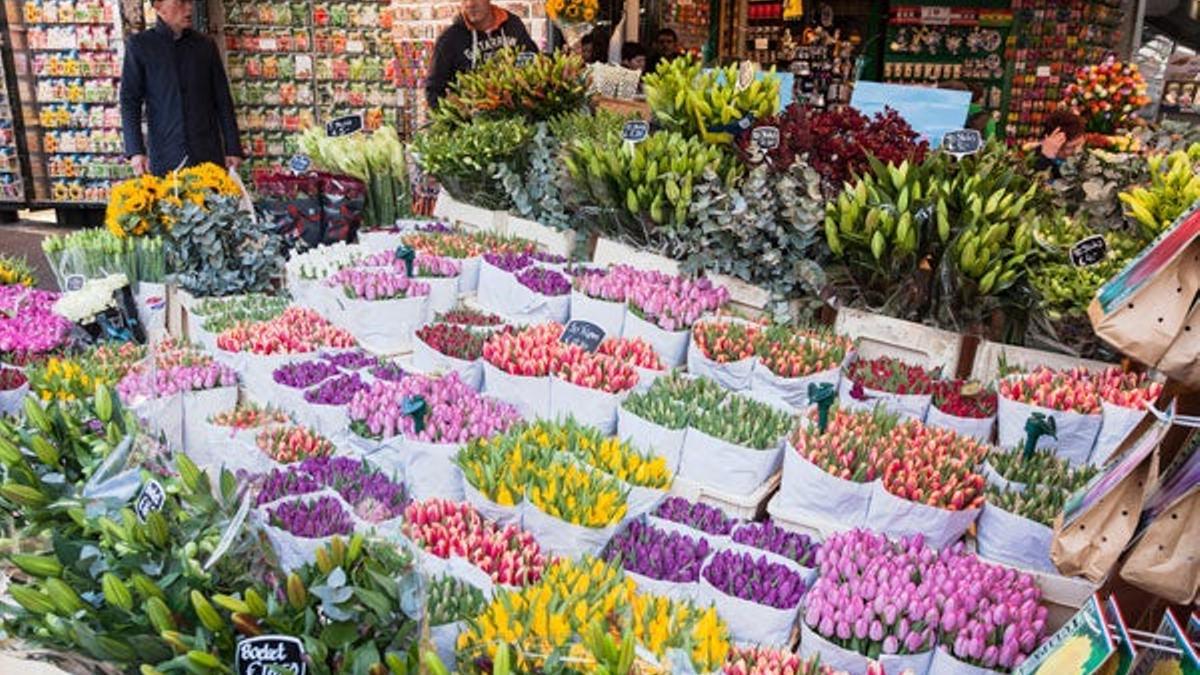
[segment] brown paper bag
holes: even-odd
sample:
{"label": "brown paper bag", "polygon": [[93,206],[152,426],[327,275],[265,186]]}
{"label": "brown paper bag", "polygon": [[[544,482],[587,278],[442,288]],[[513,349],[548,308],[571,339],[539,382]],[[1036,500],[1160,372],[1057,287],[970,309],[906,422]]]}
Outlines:
{"label": "brown paper bag", "polygon": [[1051,560],[1063,575],[1082,576],[1094,582],[1100,582],[1108,575],[1135,533],[1144,503],[1158,477],[1158,447],[1171,425],[1148,413],[1116,450],[1101,473],[1073,495],[1056,521],[1050,553]]}
{"label": "brown paper bag", "polygon": [[1161,512],[1150,524],[1144,534],[1135,543],[1120,572],[1122,578],[1135,585],[1176,604],[1190,605],[1197,597],[1200,586],[1200,488],[1196,487],[1181,499]]}
{"label": "brown paper bag", "polygon": [[1200,301],[1191,310],[1185,321],[1181,331],[1158,362],[1157,369],[1188,387],[1194,389],[1200,389]]}

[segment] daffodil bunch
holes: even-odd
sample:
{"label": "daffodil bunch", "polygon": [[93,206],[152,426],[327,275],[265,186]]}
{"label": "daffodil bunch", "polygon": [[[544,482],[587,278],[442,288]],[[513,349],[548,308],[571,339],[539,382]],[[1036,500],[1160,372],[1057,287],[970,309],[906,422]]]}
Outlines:
{"label": "daffodil bunch", "polygon": [[602,528],[618,524],[627,512],[628,488],[612,478],[573,462],[552,461],[533,470],[530,476],[530,484],[526,491],[529,502],[546,514],[572,524],[590,528]]}

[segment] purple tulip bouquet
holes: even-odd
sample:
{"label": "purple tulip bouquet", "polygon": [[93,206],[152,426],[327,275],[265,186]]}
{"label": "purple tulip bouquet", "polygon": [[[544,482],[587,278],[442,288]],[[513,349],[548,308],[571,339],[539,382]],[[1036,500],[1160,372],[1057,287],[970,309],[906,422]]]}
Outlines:
{"label": "purple tulip bouquet", "polygon": [[720,537],[729,536],[738,521],[728,517],[720,509],[701,503],[693,503],[681,497],[672,496],[662,501],[652,514],[655,518],[688,528],[707,535]]}
{"label": "purple tulip bouquet", "polygon": [[521,285],[537,294],[554,297],[567,295],[571,289],[571,284],[564,275],[556,271],[540,267],[533,266],[518,272],[516,278]]}
{"label": "purple tulip bouquet", "polygon": [[285,470],[275,469],[257,478],[258,488],[255,505],[262,506],[289,496],[310,494],[326,488],[335,490],[354,510],[355,516],[370,523],[381,523],[401,516],[408,499],[404,486],[363,461],[345,457],[320,457],[307,459]]}
{"label": "purple tulip bouquet", "polygon": [[367,385],[358,373],[350,373],[326,380],[319,385],[305,392],[304,400],[310,404],[329,406],[343,406],[349,404],[355,395],[367,389]]}
{"label": "purple tulip bouquet", "polygon": [[787,531],[769,521],[761,523],[748,523],[738,527],[731,536],[734,542],[779,555],[805,568],[815,567],[819,545],[806,535],[800,533]]}
{"label": "purple tulip bouquet", "polygon": [[344,371],[355,371],[367,368],[375,367],[379,362],[377,358],[364,351],[358,350],[350,350],[352,351],[339,352],[321,353],[320,358],[329,363]]}
{"label": "purple tulip bouquet", "polygon": [[759,643],[769,645],[790,644],[801,600],[808,587],[801,573],[789,565],[771,560],[767,554],[757,555],[739,550],[721,550],[712,556],[702,569],[701,600],[714,603],[720,616],[728,624],[731,636],[735,641]]}
{"label": "purple tulip bouquet", "polygon": [[483,255],[484,261],[497,268],[505,272],[512,273],[530,266],[534,263],[534,259],[529,253],[523,252],[508,251],[506,252],[488,252]]}
{"label": "purple tulip bouquet", "polygon": [[307,389],[341,373],[338,367],[331,359],[294,362],[285,364],[277,368],[272,374],[272,378],[276,383],[292,389]]}
{"label": "purple tulip bouquet", "polygon": [[268,520],[271,525],[297,537],[308,539],[317,539],[337,535],[348,535],[354,532],[354,522],[340,500],[329,495],[312,498],[302,498],[282,503],[268,510]]}
{"label": "purple tulip bouquet", "polygon": [[708,542],[703,536],[693,537],[674,531],[666,531],[640,519],[631,522],[611,539],[602,554],[603,559],[610,562],[619,561],[643,591],[688,600],[694,595],[703,563],[712,550]]}

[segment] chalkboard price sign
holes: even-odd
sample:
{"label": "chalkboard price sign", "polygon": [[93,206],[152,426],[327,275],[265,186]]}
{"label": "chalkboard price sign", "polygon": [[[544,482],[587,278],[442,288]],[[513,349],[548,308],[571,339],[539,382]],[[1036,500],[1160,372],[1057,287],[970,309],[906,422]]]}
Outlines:
{"label": "chalkboard price sign", "polygon": [[145,484],[135,503],[135,512],[140,521],[145,522],[150,513],[161,510],[165,502],[165,492],[161,485],[156,480],[152,480]]}
{"label": "chalkboard price sign", "polygon": [[983,140],[979,131],[975,129],[964,129],[947,132],[943,137],[941,147],[944,151],[959,158],[979,152],[983,145]]}
{"label": "chalkboard price sign", "polygon": [[1094,235],[1079,241],[1072,246],[1069,252],[1070,261],[1077,267],[1085,267],[1094,265],[1103,261],[1107,255],[1107,243],[1102,235]]}
{"label": "chalkboard price sign", "polygon": [[774,126],[764,126],[753,129],[751,133],[752,139],[759,149],[768,150],[772,150],[776,148],[780,145],[780,130]]}
{"label": "chalkboard price sign", "polygon": [[536,56],[535,52],[521,52],[516,55],[516,65],[520,67],[530,65],[535,61]]}
{"label": "chalkboard price sign", "polygon": [[572,320],[567,323],[559,342],[566,344],[574,344],[580,346],[588,352],[595,352],[598,347],[605,337],[605,332],[599,325],[583,320]]}
{"label": "chalkboard price sign", "polygon": [[301,174],[305,173],[311,168],[312,162],[310,156],[303,154],[298,154],[291,157],[289,161],[289,169],[296,174]]}
{"label": "chalkboard price sign", "polygon": [[288,673],[292,675],[306,675],[305,651],[300,640],[296,637],[277,635],[265,635],[245,639],[238,643],[235,658],[235,669],[238,675],[271,675],[275,673]]}
{"label": "chalkboard price sign", "polygon": [[363,129],[363,118],[361,114],[353,114],[333,119],[326,123],[326,133],[328,137],[336,137],[350,135]]}
{"label": "chalkboard price sign", "polygon": [[641,120],[630,120],[625,123],[622,130],[622,139],[629,142],[638,143],[644,140],[648,137],[650,129],[648,122]]}

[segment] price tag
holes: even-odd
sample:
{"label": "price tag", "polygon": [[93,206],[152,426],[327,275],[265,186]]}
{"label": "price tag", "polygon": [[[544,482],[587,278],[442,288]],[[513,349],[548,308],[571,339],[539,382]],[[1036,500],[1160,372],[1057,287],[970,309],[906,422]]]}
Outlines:
{"label": "price tag", "polygon": [[622,129],[622,139],[632,143],[638,143],[644,140],[648,137],[650,129],[648,122],[641,120],[630,120],[625,123]]}
{"label": "price tag", "polygon": [[150,513],[161,510],[165,502],[165,492],[161,485],[156,480],[151,480],[146,483],[141,492],[138,496],[135,503],[135,512],[138,518],[141,522],[145,522]]}
{"label": "price tag", "polygon": [[1106,241],[1102,235],[1094,235],[1076,242],[1070,249],[1069,256],[1073,265],[1077,267],[1086,267],[1101,263],[1107,256],[1108,250]]}
{"label": "price tag", "polygon": [[769,38],[755,38],[754,42],[755,50],[764,51],[769,49]]}
{"label": "price tag", "polygon": [[350,53],[361,53],[365,51],[364,43],[360,40],[348,40],[346,44],[346,50]]}
{"label": "price tag", "polygon": [[260,38],[258,41],[258,47],[260,51],[277,51],[278,47],[278,41],[274,38]]}
{"label": "price tag", "polygon": [[753,141],[760,149],[767,150],[772,150],[776,148],[780,145],[780,132],[778,128],[774,126],[763,126],[752,129],[751,136]]}
{"label": "price tag", "polygon": [[240,675],[268,675],[272,673],[288,673],[292,675],[306,675],[305,651],[302,642],[296,637],[277,635],[265,635],[245,639],[238,643],[235,658],[235,671]]}
{"label": "price tag", "polygon": [[605,336],[605,332],[599,325],[583,320],[571,320],[566,325],[559,341],[564,344],[572,344],[580,346],[589,352],[595,352]]}
{"label": "price tag", "polygon": [[81,290],[85,283],[86,279],[83,275],[77,274],[68,275],[65,282],[66,290],[71,292]]}
{"label": "price tag", "polygon": [[1051,67],[1046,65],[1036,67],[1036,77],[1040,78],[1047,77],[1051,77]]}
{"label": "price tag", "polygon": [[983,140],[979,131],[974,129],[964,129],[947,132],[942,139],[941,148],[946,152],[959,158],[979,152],[983,145]]}
{"label": "price tag", "polygon": [[363,118],[361,114],[352,114],[331,120],[325,124],[327,137],[336,137],[350,135],[359,131],[363,128]]}
{"label": "price tag", "polygon": [[296,174],[302,174],[308,171],[311,166],[312,162],[310,157],[304,154],[298,154],[291,157],[289,161],[289,169]]}
{"label": "price tag", "polygon": [[524,51],[526,52],[521,52],[516,55],[516,65],[520,67],[526,66],[531,64],[535,61],[536,53],[534,52]]}

